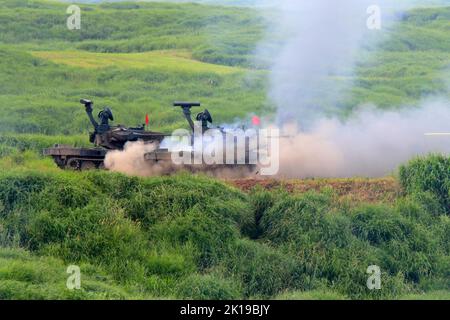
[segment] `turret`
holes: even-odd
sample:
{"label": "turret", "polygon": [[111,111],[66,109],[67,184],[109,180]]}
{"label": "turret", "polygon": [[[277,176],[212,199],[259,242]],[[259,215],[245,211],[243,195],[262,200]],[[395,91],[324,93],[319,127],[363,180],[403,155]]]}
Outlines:
{"label": "turret", "polygon": [[93,106],[92,108],[93,103],[91,100],[85,99],[81,99],[79,102],[85,106],[85,109],[90,121],[95,129],[95,133],[101,134],[111,129],[110,124],[109,126],[109,121],[114,121],[114,118],[111,110],[109,107],[105,107],[102,111],[100,111],[98,115],[98,119],[100,120],[100,124],[97,122],[93,116],[92,111],[93,113]]}
{"label": "turret", "polygon": [[[176,101],[172,105],[176,107],[181,107],[183,111],[183,113],[190,126],[193,134],[195,130],[195,126],[193,121],[191,117],[191,108],[194,107],[198,107],[202,105],[198,102],[188,102]],[[202,124],[202,132],[204,132],[209,129],[208,128],[208,123],[212,123],[212,118],[208,110],[206,108],[204,111],[200,113],[196,116],[196,120],[201,122]]]}

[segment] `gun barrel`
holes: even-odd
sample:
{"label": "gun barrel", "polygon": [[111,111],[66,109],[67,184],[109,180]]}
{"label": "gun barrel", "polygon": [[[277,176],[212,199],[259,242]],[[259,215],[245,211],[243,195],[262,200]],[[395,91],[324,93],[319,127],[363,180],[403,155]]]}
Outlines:
{"label": "gun barrel", "polygon": [[90,100],[86,99],[80,99],[80,103],[86,106],[87,105],[91,105],[94,103]]}
{"label": "gun barrel", "polygon": [[175,101],[173,104],[174,107],[180,107],[184,108],[189,107],[197,107],[201,106],[201,103],[199,102],[193,102],[179,101]]}

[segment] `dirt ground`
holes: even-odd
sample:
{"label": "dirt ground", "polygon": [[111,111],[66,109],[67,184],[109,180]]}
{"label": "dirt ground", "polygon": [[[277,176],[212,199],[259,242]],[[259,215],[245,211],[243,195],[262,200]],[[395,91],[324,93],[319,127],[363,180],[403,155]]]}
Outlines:
{"label": "dirt ground", "polygon": [[226,181],[230,184],[240,189],[245,192],[249,192],[254,188],[259,186],[267,190],[282,188],[291,193],[302,193],[312,190],[319,191],[325,188],[332,188],[339,198],[360,202],[391,202],[396,199],[401,192],[401,189],[398,183],[394,178],[388,177],[389,178],[367,179],[369,178],[335,179],[308,179],[302,180],[298,179],[288,180],[264,179],[240,179]]}

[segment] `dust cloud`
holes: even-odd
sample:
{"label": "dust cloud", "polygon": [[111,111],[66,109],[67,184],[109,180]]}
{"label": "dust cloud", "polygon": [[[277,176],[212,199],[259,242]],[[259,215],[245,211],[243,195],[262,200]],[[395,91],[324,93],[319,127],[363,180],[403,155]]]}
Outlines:
{"label": "dust cloud", "polygon": [[[396,24],[406,4],[397,1],[385,0],[376,2],[381,12],[381,30],[373,31],[366,26],[373,1],[361,0],[345,0],[333,2],[326,0],[280,0],[278,6],[280,17],[274,28],[282,31],[285,37],[277,50],[269,51],[271,39],[265,39],[259,46],[257,53],[262,56],[271,56],[270,85],[267,99],[276,106],[276,127],[288,130],[291,137],[282,139],[280,143],[280,177],[325,177],[380,176],[388,174],[402,163],[415,156],[433,152],[450,153],[450,137],[424,136],[428,132],[450,132],[450,104],[447,99],[439,98],[423,102],[419,108],[391,106],[397,111],[382,111],[373,106],[357,107],[349,118],[343,119],[339,116],[343,110],[342,101],[353,87],[357,54],[373,33],[381,34]],[[374,39],[372,45],[375,49],[378,44]]]}
{"label": "dust cloud", "polygon": [[438,132],[448,132],[450,125],[450,110],[448,103],[441,101],[427,102],[420,108],[405,108],[395,111],[383,111],[368,107],[360,109],[351,118],[344,122],[335,118],[323,119],[317,122],[313,128],[307,132],[298,131],[291,137],[282,139],[280,143],[280,176],[293,178],[322,177],[351,177],[355,176],[370,177],[383,176],[392,172],[401,164],[418,155],[423,155],[431,152],[442,153],[450,153],[450,136],[426,136],[425,133]]}
{"label": "dust cloud", "polygon": [[127,142],[123,150],[114,150],[107,153],[105,159],[105,168],[114,172],[119,172],[130,175],[137,176],[149,176],[162,174],[171,169],[165,164],[151,163],[154,165],[149,165],[148,161],[145,160],[144,155],[155,150],[158,147],[154,144],[149,144],[142,141],[135,142]]}

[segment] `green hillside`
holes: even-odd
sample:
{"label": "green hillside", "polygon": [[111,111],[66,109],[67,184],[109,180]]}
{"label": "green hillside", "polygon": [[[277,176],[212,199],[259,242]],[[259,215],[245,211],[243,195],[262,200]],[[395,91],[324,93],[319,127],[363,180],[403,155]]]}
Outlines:
{"label": "green hillside", "polygon": [[450,44],[447,40],[450,26],[450,7],[443,9],[418,9],[410,11],[404,15],[401,22],[393,27],[387,35],[387,39],[381,43],[380,49],[370,49],[366,59],[362,59],[357,71],[356,85],[353,89],[353,101],[349,104],[366,101],[375,103],[378,107],[391,108],[403,104],[414,105],[418,100],[433,96],[450,97],[448,81],[450,62]]}
{"label": "green hillside", "polygon": [[[357,299],[402,298],[449,298],[450,218],[444,214],[450,194],[423,182],[431,178],[449,185],[449,159],[441,156],[413,161],[401,170],[400,181],[407,192],[393,203],[349,205],[338,200],[331,189],[291,195],[282,190],[260,191],[244,194],[215,180],[183,174],[173,177],[139,179],[105,172],[73,173],[69,172],[56,173],[13,169],[0,175],[0,246],[11,249],[0,249],[0,299],[40,298],[64,299],[83,298],[164,298],[223,299],[262,298],[300,299],[310,298]],[[82,290],[73,292],[64,288],[68,264],[79,265],[83,273]],[[382,290],[369,291],[366,286],[368,265],[379,265],[382,271]]]}
{"label": "green hillside", "polygon": [[[212,5],[231,6],[245,6],[252,7],[257,6],[255,7],[266,6],[272,6],[277,2],[273,0],[136,0],[135,1],[153,2],[157,2],[180,3],[196,3]],[[78,3],[93,3],[112,2],[123,2],[123,0],[79,0]],[[69,2],[69,0],[55,0],[53,1]]]}
{"label": "green hillside", "polygon": [[[1,2],[0,25],[1,82],[0,102],[4,106],[0,112],[0,132],[10,132],[52,134],[73,134],[86,133],[89,126],[83,110],[77,102],[80,97],[91,97],[99,106],[110,105],[121,123],[135,125],[143,122],[145,113],[149,113],[152,126],[168,132],[185,124],[180,111],[170,107],[173,100],[199,100],[212,111],[218,121],[232,121],[237,117],[245,117],[250,110],[257,112],[268,108],[265,98],[263,76],[259,71],[250,79],[245,69],[216,66],[210,63],[217,63],[233,66],[248,66],[248,54],[254,46],[262,29],[261,19],[250,12],[212,7],[201,8],[197,5],[139,4],[137,10],[123,10],[135,5],[117,4],[84,7],[82,32],[66,30],[65,21],[65,5],[37,2]],[[135,61],[138,55],[121,55],[122,65],[105,63],[108,56],[96,55],[98,61],[102,61],[101,68],[92,69],[86,64],[75,65],[54,59],[56,54],[63,54],[60,50],[69,50],[68,55],[75,56],[78,49],[80,56],[73,59],[81,62],[87,55],[86,51],[115,53],[159,51],[142,59],[152,61],[141,65]],[[214,43],[223,43],[218,48]],[[244,27],[246,32],[239,31]]]}
{"label": "green hillside", "polygon": [[[277,5],[280,2],[276,0],[136,0],[134,1],[155,2],[164,2],[187,3],[192,3],[192,2],[204,4],[208,4],[230,6],[246,6],[253,7],[270,6],[272,7]],[[410,6],[441,6],[450,4],[448,0],[399,0],[395,1],[395,5]],[[114,2],[122,2],[125,0],[78,0],[77,3],[91,3]],[[69,0],[55,0],[53,1],[72,2]]]}
{"label": "green hillside", "polygon": [[[275,108],[266,99],[267,71],[254,69],[256,60],[253,54],[259,40],[263,37],[267,21],[254,10],[205,6],[195,4],[127,3],[112,3],[82,6],[82,30],[69,31],[65,26],[65,4],[34,1],[7,1],[0,3],[0,71],[0,102],[3,106],[0,111],[0,132],[36,133],[50,135],[87,133],[89,126],[82,109],[77,103],[80,97],[91,97],[99,106],[110,105],[121,123],[134,125],[142,122],[145,114],[149,113],[153,128],[169,132],[185,124],[179,112],[170,107],[171,101],[179,99],[199,100],[212,112],[217,123],[232,122],[251,113],[269,112]],[[383,108],[400,106],[405,103],[413,104],[425,95],[449,95],[443,71],[450,62],[450,46],[447,40],[450,12],[450,8],[411,11],[391,30],[381,46],[382,50],[376,50],[368,43],[366,52],[361,52],[360,61],[354,78],[339,77],[336,81],[351,81],[355,84],[351,94],[339,103],[342,110],[349,110],[362,103],[373,103]],[[93,69],[89,59],[97,61]],[[89,54],[85,51],[108,54]],[[233,69],[212,64],[236,67]]]}

